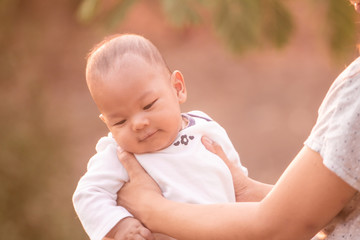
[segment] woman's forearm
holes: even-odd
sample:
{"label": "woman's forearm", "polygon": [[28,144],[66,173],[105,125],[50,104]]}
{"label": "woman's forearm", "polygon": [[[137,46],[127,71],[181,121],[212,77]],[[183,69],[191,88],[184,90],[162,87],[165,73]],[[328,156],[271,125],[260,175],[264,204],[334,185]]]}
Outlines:
{"label": "woman's forearm", "polygon": [[144,224],[154,232],[159,232],[164,233],[178,239],[192,239],[196,240],[223,239],[266,239],[266,226],[261,226],[260,218],[257,215],[259,203],[226,204],[227,205],[198,205],[173,202],[163,198],[157,202],[159,207],[148,209],[147,213],[142,213]]}

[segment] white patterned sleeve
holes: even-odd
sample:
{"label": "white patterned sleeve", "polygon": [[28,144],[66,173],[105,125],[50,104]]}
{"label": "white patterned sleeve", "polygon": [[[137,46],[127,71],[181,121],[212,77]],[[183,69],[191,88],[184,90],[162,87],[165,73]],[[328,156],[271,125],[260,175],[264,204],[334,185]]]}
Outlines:
{"label": "white patterned sleeve", "polygon": [[319,109],[317,122],[313,128],[309,137],[304,144],[322,155],[324,165],[357,190],[360,191],[360,100],[360,57],[347,68],[339,76],[332,85]]}
{"label": "white patterned sleeve", "polygon": [[122,219],[129,216],[133,216],[124,208],[117,205],[116,201],[117,197],[117,193],[124,183],[126,181],[128,181],[128,176],[126,171],[118,160],[116,153],[116,146],[110,145],[103,150],[92,157],[89,162],[87,171],[80,180],[73,196],[73,203],[77,214],[86,232],[89,236],[91,240],[102,240],[110,230]]}

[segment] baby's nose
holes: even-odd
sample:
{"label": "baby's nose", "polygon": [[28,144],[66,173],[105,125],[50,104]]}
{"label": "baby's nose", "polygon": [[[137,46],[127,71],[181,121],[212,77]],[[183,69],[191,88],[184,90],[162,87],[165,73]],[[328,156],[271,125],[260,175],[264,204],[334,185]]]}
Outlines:
{"label": "baby's nose", "polygon": [[143,114],[138,114],[137,116],[133,117],[132,124],[133,131],[137,131],[141,130],[147,126],[149,125],[149,119]]}

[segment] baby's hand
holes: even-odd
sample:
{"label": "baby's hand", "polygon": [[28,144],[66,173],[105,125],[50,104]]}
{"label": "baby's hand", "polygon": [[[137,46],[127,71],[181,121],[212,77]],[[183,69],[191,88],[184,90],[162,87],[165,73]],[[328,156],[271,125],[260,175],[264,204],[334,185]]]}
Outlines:
{"label": "baby's hand", "polygon": [[154,240],[154,238],[150,230],[144,227],[139,220],[136,219],[131,217],[129,217],[122,219],[117,225],[115,231],[114,240]]}

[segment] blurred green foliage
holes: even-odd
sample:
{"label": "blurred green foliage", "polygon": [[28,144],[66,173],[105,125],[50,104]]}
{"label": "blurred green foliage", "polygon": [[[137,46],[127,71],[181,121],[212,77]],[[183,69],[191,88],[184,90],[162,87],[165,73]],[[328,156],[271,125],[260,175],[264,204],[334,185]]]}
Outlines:
{"label": "blurred green foliage", "polygon": [[[273,46],[277,48],[284,47],[291,37],[295,27],[291,13],[288,9],[284,0],[171,0],[156,0],[157,4],[162,8],[165,15],[171,23],[178,27],[184,27],[195,24],[201,24],[204,9],[210,14],[215,32],[224,40],[225,45],[229,47],[235,53],[242,53],[247,50],[254,48]],[[327,7],[327,19],[325,19],[325,28],[328,28],[328,34],[326,37],[329,47],[335,57],[348,54],[354,48],[356,40],[355,23],[355,14],[349,2],[345,0],[311,0],[320,8]],[[78,19],[84,23],[88,23],[95,19],[100,14],[101,10],[95,6],[101,5],[101,0],[83,0],[78,9]],[[138,0],[118,0],[116,5],[110,12],[104,13],[110,20],[111,26],[115,26],[121,22],[125,15]]]}
{"label": "blurred green foliage", "polygon": [[184,0],[176,0],[172,1],[164,0],[159,0],[160,4],[161,4],[163,9],[166,16],[170,21],[170,22],[176,26],[181,27],[189,25],[196,24],[200,22],[201,18],[198,12],[197,11],[197,6],[196,4],[200,2],[198,1]]}
{"label": "blurred green foliage", "polygon": [[335,57],[342,57],[352,50],[353,51],[356,40],[356,29],[355,20],[356,14],[354,10],[352,5],[347,1],[332,0],[328,0],[327,3],[328,6],[327,11],[327,17],[329,29],[329,34],[328,36],[330,49]]}

